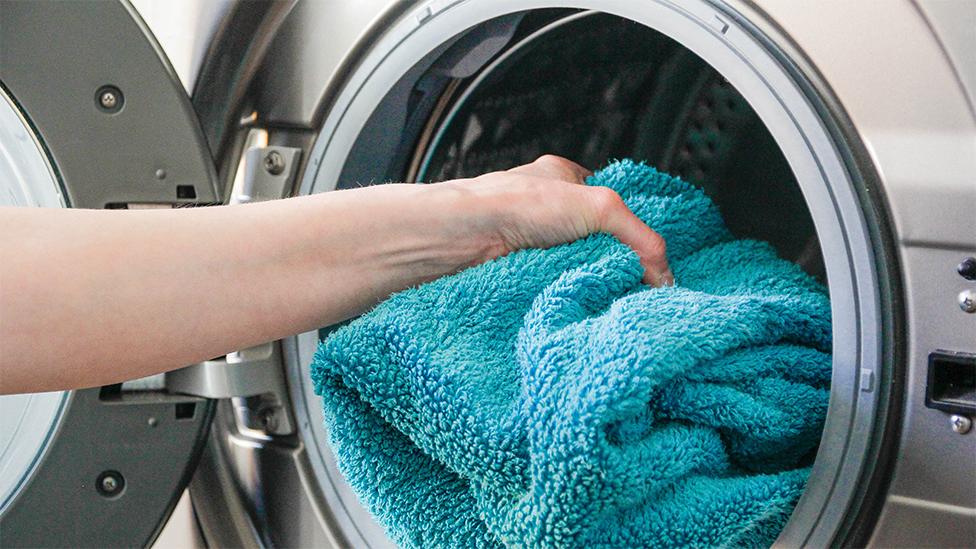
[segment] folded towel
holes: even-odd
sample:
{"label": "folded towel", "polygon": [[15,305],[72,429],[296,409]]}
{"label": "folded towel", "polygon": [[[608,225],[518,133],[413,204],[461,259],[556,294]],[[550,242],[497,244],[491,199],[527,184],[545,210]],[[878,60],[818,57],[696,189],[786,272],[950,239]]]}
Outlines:
{"label": "folded towel", "polygon": [[334,331],[321,345],[311,369],[338,464],[359,497],[397,543],[410,547],[530,546],[534,547],[767,546],[779,533],[803,489],[826,412],[830,371],[830,310],[826,290],[792,263],[779,259],[768,244],[731,238],[714,204],[694,186],[643,165],[622,160],[593,175],[587,183],[615,188],[634,212],[666,238],[677,287],[653,289],[642,285],[638,256],[610,235],[600,234],[547,250],[524,250],[393,296],[364,316]]}

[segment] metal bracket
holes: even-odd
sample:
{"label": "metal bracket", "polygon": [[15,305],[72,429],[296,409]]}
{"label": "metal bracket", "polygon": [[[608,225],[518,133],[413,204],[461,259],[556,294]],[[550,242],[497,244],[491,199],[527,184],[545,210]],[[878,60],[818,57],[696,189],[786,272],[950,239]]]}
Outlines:
{"label": "metal bracket", "polygon": [[244,175],[242,188],[231,197],[230,203],[249,203],[283,198],[289,194],[290,188],[298,169],[302,151],[298,148],[277,146],[268,146],[264,147],[252,147],[245,152],[244,165]]}
{"label": "metal bracket", "polygon": [[266,393],[279,392],[283,385],[281,377],[276,371],[276,366],[280,366],[280,354],[274,341],[232,353],[224,357],[206,361],[170,372],[166,376],[166,386],[172,392],[177,392],[215,399],[252,396]]}
{"label": "metal bracket", "polygon": [[238,415],[244,427],[276,435],[294,433],[294,425],[289,412],[290,403],[282,369],[280,343],[275,341],[228,354],[227,356],[195,364],[166,374],[166,385],[169,391],[214,399],[234,398],[236,407],[242,412]]}

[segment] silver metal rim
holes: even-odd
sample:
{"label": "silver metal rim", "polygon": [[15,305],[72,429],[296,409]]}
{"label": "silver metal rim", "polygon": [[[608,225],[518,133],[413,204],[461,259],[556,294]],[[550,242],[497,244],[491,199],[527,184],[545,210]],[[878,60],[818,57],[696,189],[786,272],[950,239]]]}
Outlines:
{"label": "silver metal rim", "polygon": [[[0,469],[0,516],[4,513],[34,472],[57,429],[69,397],[68,391],[0,396]],[[42,145],[12,98],[0,86],[0,206],[39,207],[66,207],[65,200],[55,172]]]}
{"label": "silver metal rim", "polygon": [[[498,16],[526,10],[554,7],[592,9],[633,20],[672,38],[708,62],[744,96],[775,138],[792,167],[810,210],[823,249],[832,301],[834,344],[834,365],[830,407],[820,450],[807,489],[779,541],[786,545],[829,545],[854,496],[858,481],[869,467],[866,458],[871,429],[880,396],[876,380],[882,377],[880,309],[874,253],[861,208],[841,154],[815,109],[793,77],[760,42],[707,0],[690,0],[679,5],[663,0],[636,3],[628,0],[464,0],[444,5],[440,2],[421,3],[382,36],[349,79],[323,123],[300,188],[301,195],[334,190],[346,158],[365,122],[386,93],[414,64],[458,32]],[[309,332],[289,341],[288,368],[300,431],[305,440],[313,470],[321,485],[337,491],[326,500],[340,499],[341,506],[331,508],[334,515],[353,509],[356,516],[335,517],[350,532],[362,531],[362,517],[354,500],[346,500],[347,487],[335,467],[322,422],[320,404],[308,379],[308,367],[317,342],[317,333]]]}

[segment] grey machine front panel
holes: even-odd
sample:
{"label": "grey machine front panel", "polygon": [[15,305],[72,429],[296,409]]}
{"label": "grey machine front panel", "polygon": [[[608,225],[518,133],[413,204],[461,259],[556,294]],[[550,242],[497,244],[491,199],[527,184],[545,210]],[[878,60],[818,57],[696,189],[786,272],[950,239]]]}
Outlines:
{"label": "grey machine front panel", "polygon": [[[49,156],[70,207],[119,208],[142,205],[203,205],[217,201],[213,163],[186,93],[150,33],[128,3],[111,0],[84,2],[43,2],[0,0],[0,84],[17,104]],[[119,385],[71,392],[60,423],[36,468],[0,519],[1,546],[130,546],[151,544],[185,486],[206,438],[213,408],[209,400],[167,393],[161,386],[149,386],[137,391],[124,391]],[[98,101],[105,85],[116,91],[115,103]]]}
{"label": "grey machine front panel", "polygon": [[[201,399],[155,393],[123,395],[101,395],[98,389],[73,392],[58,432],[37,471],[7,512],[0,519],[0,547],[128,547],[149,545],[158,534],[163,522],[175,505],[182,487],[187,483],[197,456],[193,449],[201,447],[211,415],[210,403]],[[112,476],[111,484],[104,480]]]}
{"label": "grey machine front panel", "polygon": [[[112,0],[85,2],[34,2],[26,0],[1,0],[0,5],[0,80],[25,110],[47,146],[67,190],[68,202],[74,207],[101,208],[129,203],[211,203],[216,201],[214,166],[188,97],[145,26],[128,4]],[[118,105],[112,109],[101,108],[97,96],[107,86],[122,92]]]}

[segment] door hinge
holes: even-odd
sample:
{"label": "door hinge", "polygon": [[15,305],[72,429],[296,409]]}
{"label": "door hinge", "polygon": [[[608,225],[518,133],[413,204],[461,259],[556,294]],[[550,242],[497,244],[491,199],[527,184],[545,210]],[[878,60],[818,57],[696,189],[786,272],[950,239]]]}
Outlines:
{"label": "door hinge", "polygon": [[213,399],[233,399],[243,427],[275,435],[291,434],[295,431],[289,410],[290,404],[281,359],[280,342],[274,341],[232,353],[226,356],[192,365],[166,374],[166,386],[169,392],[186,394]]}

